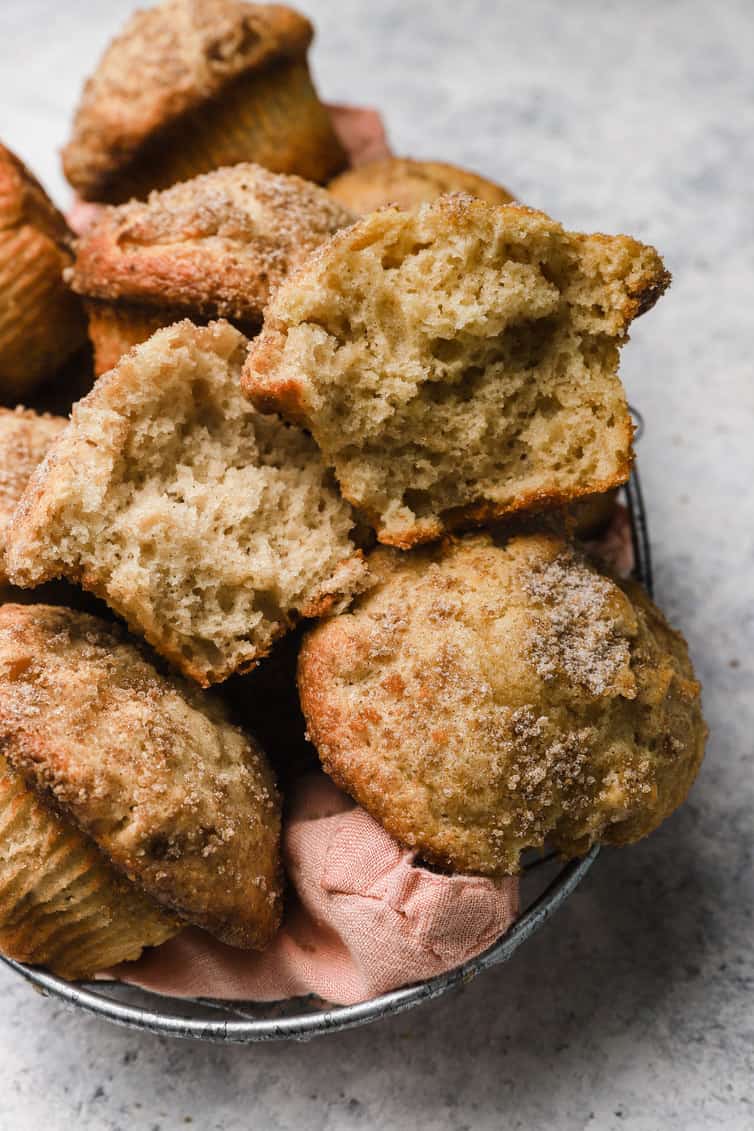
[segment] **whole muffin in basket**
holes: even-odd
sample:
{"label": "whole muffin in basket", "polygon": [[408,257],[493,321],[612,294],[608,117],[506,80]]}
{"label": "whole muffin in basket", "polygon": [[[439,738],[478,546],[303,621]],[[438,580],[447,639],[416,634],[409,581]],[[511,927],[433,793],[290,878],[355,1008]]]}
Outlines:
{"label": "whole muffin in basket", "polygon": [[304,642],[299,661],[299,687],[308,729],[327,772],[397,838],[430,862],[454,870],[493,875],[517,872],[522,851],[549,843],[565,856],[580,855],[595,843],[626,844],[651,832],[683,801],[702,760],[706,730],[686,644],[637,584],[612,581],[558,536],[533,533],[498,542],[484,533],[407,554],[380,548],[370,559],[377,585],[348,612],[315,628]]}
{"label": "whole muffin in basket", "polygon": [[18,158],[0,143],[0,402],[13,403],[52,376],[86,341],[85,321],[80,299],[69,291],[62,279],[63,269],[72,262],[71,235],[64,219],[54,206],[41,186]]}
{"label": "whole muffin in basket", "polygon": [[288,7],[231,0],[167,0],[156,7],[135,12],[119,37],[112,41],[85,87],[62,159],[66,176],[83,199],[118,203],[225,165],[251,160],[275,171],[291,173],[323,183],[346,165],[346,156],[312,84],[306,55],[314,32],[308,20]]}
{"label": "whole muffin in basket", "polygon": [[[272,774],[262,752],[230,722],[220,702],[157,670],[119,628],[87,614],[49,605],[0,605],[0,753],[35,798],[29,800],[14,778],[4,786],[5,814],[0,819],[0,945],[6,932],[16,931],[13,953],[21,952],[20,938],[28,939],[31,952],[42,943],[34,933],[37,920],[57,921],[61,938],[76,930],[87,889],[76,887],[85,864],[97,873],[91,901],[115,898],[104,868],[129,881],[137,909],[148,897],[151,924],[177,921],[199,925],[227,944],[242,948],[262,948],[278,927],[281,909],[279,849],[280,803]],[[14,805],[35,812],[38,830],[28,827],[26,886],[14,888],[14,871],[20,859],[11,844],[25,835],[11,820]],[[67,856],[46,849],[44,809],[49,808],[57,819],[47,826],[49,845],[56,838],[78,854],[70,912],[59,894],[68,869]],[[82,954],[65,960],[71,969],[88,961]]]}
{"label": "whole muffin in basket", "polygon": [[272,173],[258,165],[242,163],[205,174],[150,195],[147,201],[100,207],[96,222],[77,240],[75,265],[66,273],[69,284],[84,298],[95,355],[95,369],[100,374],[113,367],[129,348],[147,339],[157,329],[187,317],[198,323],[223,316],[250,335],[260,328],[263,311],[276,287],[317,247],[338,230],[351,224],[356,217],[323,189],[296,176]]}
{"label": "whole muffin in basket", "polygon": [[389,157],[365,163],[342,173],[328,185],[328,191],[343,205],[360,214],[367,214],[385,205],[392,204],[405,211],[449,193],[464,192],[493,204],[505,204],[515,200],[506,188],[475,173],[451,164],[397,157]]}

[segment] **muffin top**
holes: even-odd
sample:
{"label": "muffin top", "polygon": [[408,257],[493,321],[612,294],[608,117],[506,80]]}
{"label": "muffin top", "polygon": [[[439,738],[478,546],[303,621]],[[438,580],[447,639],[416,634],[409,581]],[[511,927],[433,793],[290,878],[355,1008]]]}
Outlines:
{"label": "muffin top", "polygon": [[133,201],[119,206],[102,206],[97,219],[76,244],[76,263],[66,276],[75,291],[92,298],[123,299],[161,306],[172,305],[205,317],[223,316],[256,326],[273,291],[306,256],[338,230],[351,224],[357,217],[333,199],[328,192],[299,177],[273,173],[256,164],[242,163],[192,178],[163,191],[151,193],[146,202]]}
{"label": "muffin top", "polygon": [[308,729],[328,773],[396,837],[432,863],[458,870],[496,875],[518,871],[521,850],[548,842],[565,855],[581,855],[595,842],[626,843],[651,832],[684,798],[701,762],[705,737],[699,694],[684,642],[638,586],[619,583],[601,573],[560,537],[530,533],[501,544],[482,534],[410,554],[380,549],[369,560],[377,585],[348,612],[316,627],[304,642],[299,663],[299,687]]}
{"label": "muffin top", "polygon": [[328,189],[336,199],[359,214],[367,214],[387,204],[393,204],[402,209],[410,209],[447,193],[464,192],[493,204],[505,204],[515,200],[507,189],[475,173],[451,164],[397,157],[389,157],[361,165],[342,173],[329,184]]}
{"label": "muffin top", "polygon": [[190,110],[218,95],[226,85],[241,75],[269,65],[278,59],[304,56],[314,33],[308,19],[284,6],[247,3],[237,0],[167,0],[155,8],[137,11],[105,51],[94,74],[87,81],[74,120],[72,135],[63,152],[63,168],[69,181],[85,199],[97,199],[106,183],[130,162],[150,138]]}
{"label": "muffin top", "polygon": [[48,606],[0,605],[0,749],[12,767],[96,843],[111,863],[158,902],[231,945],[253,948],[265,945],[278,925],[281,901],[279,863],[280,804],[273,777],[262,752],[229,721],[219,701],[198,693],[178,679],[161,674],[119,628],[84,613]]}

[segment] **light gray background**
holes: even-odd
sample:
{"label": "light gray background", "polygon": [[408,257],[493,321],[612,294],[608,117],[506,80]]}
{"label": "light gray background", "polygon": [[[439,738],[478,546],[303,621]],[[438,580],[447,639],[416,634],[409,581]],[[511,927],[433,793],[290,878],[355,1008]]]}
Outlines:
{"label": "light gray background", "polygon": [[[658,245],[674,274],[674,285],[659,307],[638,324],[622,365],[631,398],[648,420],[639,453],[651,518],[659,600],[687,633],[704,688],[711,735],[706,764],[688,803],[658,834],[631,850],[606,852],[567,908],[509,964],[443,1001],[371,1028],[300,1045],[239,1048],[193,1046],[134,1035],[64,1012],[0,971],[0,1129],[210,1128],[423,1129],[503,1128],[638,1131],[752,1128],[752,831],[754,487],[753,261],[754,251],[754,5],[751,0],[608,3],[363,0],[301,0],[319,27],[314,65],[325,96],[382,107],[397,152],[461,162],[504,181],[521,197],[576,228],[631,232]],[[56,161],[82,78],[132,5],[128,0],[0,0],[0,136],[27,160],[62,204],[69,198]]]}

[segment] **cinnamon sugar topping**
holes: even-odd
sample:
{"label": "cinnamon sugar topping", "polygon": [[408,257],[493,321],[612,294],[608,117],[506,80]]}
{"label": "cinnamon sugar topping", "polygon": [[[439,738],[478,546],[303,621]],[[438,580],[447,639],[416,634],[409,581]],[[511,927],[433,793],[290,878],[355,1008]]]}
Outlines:
{"label": "cinnamon sugar topping", "polygon": [[530,656],[541,679],[551,681],[561,674],[596,697],[629,692],[625,677],[630,666],[629,641],[620,633],[616,615],[609,610],[610,599],[615,595],[615,587],[609,580],[588,568],[587,564],[569,553],[560,555],[534,571],[523,583],[525,591],[541,608],[535,616],[535,627],[529,642]]}

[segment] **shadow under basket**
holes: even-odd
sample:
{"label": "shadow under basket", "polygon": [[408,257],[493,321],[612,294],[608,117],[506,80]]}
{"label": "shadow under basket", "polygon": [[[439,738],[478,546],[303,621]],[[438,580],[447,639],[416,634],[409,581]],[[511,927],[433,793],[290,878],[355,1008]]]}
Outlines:
{"label": "shadow under basket", "polygon": [[[568,899],[596,860],[600,847],[595,846],[581,859],[565,863],[554,854],[530,853],[525,857],[521,879],[521,915],[511,929],[483,953],[451,971],[429,980],[385,993],[366,1002],[345,1006],[332,1005],[310,995],[274,1003],[245,1003],[169,998],[118,982],[69,983],[52,974],[5,959],[0,960],[46,996],[54,997],[67,1006],[130,1028],[165,1036],[213,1042],[248,1043],[278,1040],[305,1041],[322,1034],[356,1027],[412,1008],[444,994],[457,985],[467,983],[481,973],[508,960]],[[652,595],[652,574],[647,524],[638,473],[635,468],[623,492],[630,517],[635,564],[634,576]],[[638,437],[643,423],[634,411]]]}

